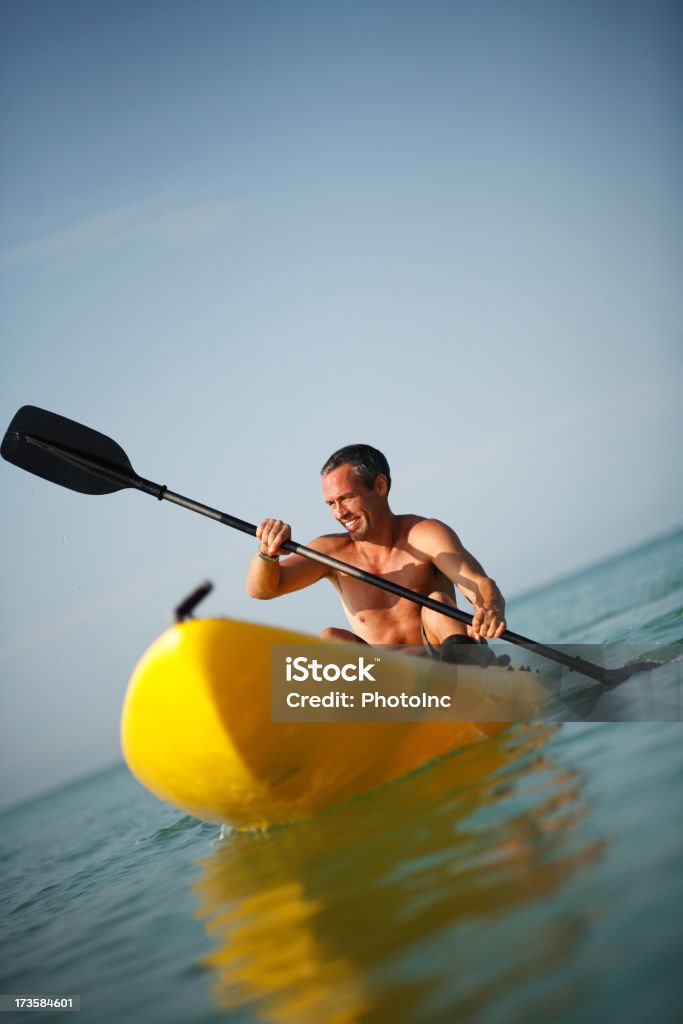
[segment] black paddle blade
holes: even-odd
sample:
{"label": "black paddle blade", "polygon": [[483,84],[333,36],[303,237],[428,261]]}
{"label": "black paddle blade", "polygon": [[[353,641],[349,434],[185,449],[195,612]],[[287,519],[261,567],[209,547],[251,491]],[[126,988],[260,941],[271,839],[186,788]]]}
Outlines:
{"label": "black paddle blade", "polygon": [[5,460],[29,472],[52,482],[85,494],[105,494],[136,485],[137,477],[125,452],[115,441],[98,432],[59,415],[33,406],[24,406],[17,412],[9,426],[2,443],[0,453]]}
{"label": "black paddle blade", "polygon": [[635,675],[661,667],[661,662],[651,661],[643,661],[645,662],[632,663],[617,669],[606,670],[608,678],[608,682],[616,684],[624,682]]}

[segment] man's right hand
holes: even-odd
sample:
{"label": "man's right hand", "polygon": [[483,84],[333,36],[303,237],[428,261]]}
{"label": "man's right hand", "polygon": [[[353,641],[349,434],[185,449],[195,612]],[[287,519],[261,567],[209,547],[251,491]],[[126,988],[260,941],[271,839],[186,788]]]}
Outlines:
{"label": "man's right hand", "polygon": [[289,525],[278,519],[266,518],[259,523],[256,530],[256,536],[261,545],[261,552],[270,557],[277,557],[285,553],[280,550],[282,544],[286,541],[291,539],[291,529]]}

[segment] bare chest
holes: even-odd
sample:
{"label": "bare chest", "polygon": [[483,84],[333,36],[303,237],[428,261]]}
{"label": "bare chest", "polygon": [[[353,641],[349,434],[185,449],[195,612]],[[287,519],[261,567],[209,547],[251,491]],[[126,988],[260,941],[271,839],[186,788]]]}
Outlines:
{"label": "bare chest", "polygon": [[[339,593],[347,617],[355,633],[370,643],[420,643],[421,610],[419,605],[375,586],[342,574],[336,574],[333,581]],[[395,552],[390,559],[373,562],[369,560],[354,559],[353,564],[366,571],[409,589],[425,595],[437,589],[452,588],[450,584],[430,561],[421,560],[408,552]]]}

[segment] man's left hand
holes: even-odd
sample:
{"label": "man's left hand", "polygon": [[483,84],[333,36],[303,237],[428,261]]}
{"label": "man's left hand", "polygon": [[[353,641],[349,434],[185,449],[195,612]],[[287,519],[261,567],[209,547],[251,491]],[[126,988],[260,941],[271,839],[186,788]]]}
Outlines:
{"label": "man's left hand", "polygon": [[474,611],[472,624],[468,629],[468,634],[476,639],[493,639],[501,636],[507,627],[504,612],[504,603],[495,602],[490,605],[476,606]]}

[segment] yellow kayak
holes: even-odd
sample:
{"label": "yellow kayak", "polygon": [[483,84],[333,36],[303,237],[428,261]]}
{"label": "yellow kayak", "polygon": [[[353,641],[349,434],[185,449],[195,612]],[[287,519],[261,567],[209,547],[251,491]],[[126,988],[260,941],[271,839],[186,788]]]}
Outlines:
{"label": "yellow kayak", "polygon": [[[133,775],[154,794],[197,818],[243,828],[257,828],[304,818],[398,778],[432,759],[493,736],[507,727],[506,721],[443,721],[428,712],[416,720],[342,721],[274,721],[271,700],[271,653],[274,645],[322,644],[318,639],[278,628],[217,618],[184,620],[163,633],[142,657],[130,680],[122,712],[121,741],[125,759]],[[533,717],[540,687],[531,673],[501,668],[459,667],[461,685],[496,687],[507,695],[511,721]],[[385,652],[382,657],[405,693],[419,693],[444,668],[429,659]],[[347,649],[357,659],[358,646],[333,644]]]}

